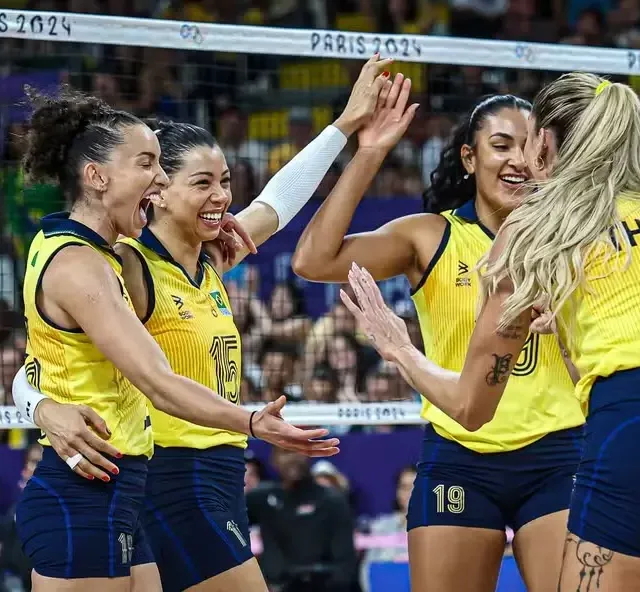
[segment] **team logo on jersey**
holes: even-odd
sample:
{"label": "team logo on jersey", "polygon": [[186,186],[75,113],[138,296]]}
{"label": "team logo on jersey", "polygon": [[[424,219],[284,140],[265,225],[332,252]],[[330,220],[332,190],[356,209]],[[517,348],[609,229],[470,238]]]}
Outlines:
{"label": "team logo on jersey", "polygon": [[220,291],[211,291],[210,294],[214,301],[218,309],[222,315],[228,316],[232,316],[232,313],[227,306],[224,300]]}
{"label": "team logo on jersey", "polygon": [[25,365],[25,371],[27,379],[30,385],[36,390],[40,390],[41,372],[41,365],[39,361],[35,358],[31,358]]}
{"label": "team logo on jersey", "polygon": [[183,320],[187,320],[195,318],[192,312],[184,309],[184,303],[183,299],[179,296],[175,295],[171,295],[172,300],[176,306],[178,310],[179,317]]}
{"label": "team logo on jersey", "polygon": [[239,528],[235,522],[230,520],[231,521],[227,521],[226,527],[227,531],[233,533],[239,541],[243,547],[247,547],[247,542],[245,538],[242,534]]}
{"label": "team logo on jersey", "polygon": [[467,287],[471,286],[471,280],[469,277],[465,277],[469,272],[469,265],[461,261],[458,261],[458,276],[455,283],[456,287]]}

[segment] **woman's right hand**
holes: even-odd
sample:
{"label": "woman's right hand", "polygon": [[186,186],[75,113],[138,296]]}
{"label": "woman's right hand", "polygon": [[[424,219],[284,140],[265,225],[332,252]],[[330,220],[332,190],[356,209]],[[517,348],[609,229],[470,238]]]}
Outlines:
{"label": "woman's right hand", "polygon": [[415,103],[407,107],[411,89],[411,80],[398,73],[393,82],[387,81],[379,95],[377,107],[372,118],[358,133],[359,148],[381,150],[387,152],[394,148],[406,131],[414,117],[419,105]]}
{"label": "woman's right hand", "polygon": [[44,432],[56,453],[64,462],[80,453],[83,457],[73,470],[77,474],[89,480],[96,478],[106,482],[110,480],[109,474],[117,475],[119,471],[117,467],[103,456],[103,454],[120,459],[123,455],[114,447],[106,441],[112,435],[103,419],[92,409],[85,405],[60,404],[50,399],[43,399],[36,408],[34,420],[37,426]]}
{"label": "woman's right hand", "polygon": [[375,55],[365,63],[353,88],[347,104],[343,112],[334,124],[344,135],[348,137],[362,127],[374,115],[380,92],[384,87],[389,75],[386,69],[392,63],[393,59],[380,59],[379,54]]}
{"label": "woman's right hand", "polygon": [[275,446],[311,457],[326,457],[336,455],[339,451],[339,440],[335,438],[322,440],[329,432],[325,429],[300,429],[284,421],[281,414],[287,399],[282,396],[275,401],[269,403],[261,410],[254,415],[251,427],[254,436]]}

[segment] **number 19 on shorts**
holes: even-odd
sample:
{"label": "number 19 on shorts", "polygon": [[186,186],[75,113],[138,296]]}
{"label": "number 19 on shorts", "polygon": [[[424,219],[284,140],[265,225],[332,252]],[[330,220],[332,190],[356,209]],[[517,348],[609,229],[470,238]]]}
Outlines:
{"label": "number 19 on shorts", "polygon": [[460,514],[464,511],[465,501],[465,493],[463,487],[454,485],[447,488],[444,484],[440,484],[432,490],[436,497],[436,509],[438,513],[443,513],[446,511],[456,514]]}

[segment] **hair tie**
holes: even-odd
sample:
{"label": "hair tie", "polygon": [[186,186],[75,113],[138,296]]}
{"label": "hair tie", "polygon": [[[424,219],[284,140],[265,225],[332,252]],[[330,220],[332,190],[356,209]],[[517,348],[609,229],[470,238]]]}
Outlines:
{"label": "hair tie", "polygon": [[595,97],[599,96],[602,92],[612,84],[609,80],[603,80],[597,87],[595,91]]}

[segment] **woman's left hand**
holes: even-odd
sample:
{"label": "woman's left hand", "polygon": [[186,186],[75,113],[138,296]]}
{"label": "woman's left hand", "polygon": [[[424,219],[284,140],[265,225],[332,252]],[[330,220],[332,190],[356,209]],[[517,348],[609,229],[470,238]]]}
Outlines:
{"label": "woman's left hand", "polygon": [[203,247],[206,253],[215,261],[219,261],[232,265],[237,253],[246,247],[251,254],[256,254],[257,250],[256,246],[248,232],[243,227],[233,214],[226,212],[222,218],[218,237],[215,240],[204,243]]}
{"label": "woman's left hand", "polygon": [[347,308],[355,317],[359,325],[373,346],[384,359],[393,362],[397,357],[398,352],[404,348],[412,346],[406,325],[384,302],[382,295],[373,278],[365,268],[360,268],[354,262],[349,274],[349,282],[354,291],[358,304],[354,303],[343,289],[340,293],[341,298]]}

